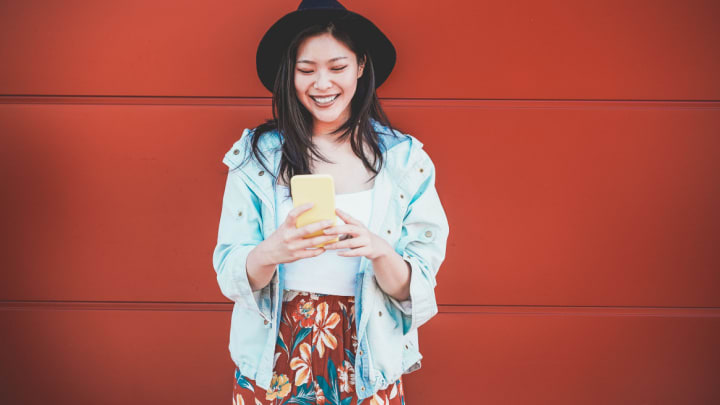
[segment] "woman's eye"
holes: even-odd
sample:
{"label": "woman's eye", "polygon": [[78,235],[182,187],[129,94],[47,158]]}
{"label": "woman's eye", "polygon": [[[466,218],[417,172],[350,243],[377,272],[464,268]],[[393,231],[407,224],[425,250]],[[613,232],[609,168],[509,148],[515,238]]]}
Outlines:
{"label": "woman's eye", "polygon": [[[330,70],[336,71],[340,71],[344,70],[347,66],[344,66],[340,67],[333,68]],[[313,73],[313,71],[311,70],[306,70],[298,69],[299,72],[306,74]]]}

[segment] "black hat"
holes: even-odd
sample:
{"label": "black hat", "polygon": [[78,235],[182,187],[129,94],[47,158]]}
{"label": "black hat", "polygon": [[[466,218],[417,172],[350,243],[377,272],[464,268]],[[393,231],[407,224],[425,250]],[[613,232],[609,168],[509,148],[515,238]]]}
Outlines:
{"label": "black hat", "polygon": [[359,42],[368,52],[372,59],[375,77],[375,88],[379,87],[389,76],[395,64],[396,58],[396,51],[390,40],[371,21],[359,14],[348,10],[336,0],[303,0],[296,11],[287,14],[281,18],[270,27],[259,43],[256,56],[256,65],[258,76],[265,87],[273,93],[274,83],[283,55],[290,43],[297,33],[310,26],[334,21],[349,32],[355,41]]}

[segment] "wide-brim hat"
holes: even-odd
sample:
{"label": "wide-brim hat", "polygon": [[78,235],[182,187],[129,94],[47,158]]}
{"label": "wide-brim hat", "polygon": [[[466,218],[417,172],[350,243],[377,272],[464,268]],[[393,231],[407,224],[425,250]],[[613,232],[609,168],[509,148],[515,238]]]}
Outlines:
{"label": "wide-brim hat", "polygon": [[288,13],[273,24],[267,31],[259,43],[256,56],[256,65],[258,76],[263,84],[272,94],[277,73],[283,56],[292,39],[302,30],[316,24],[322,24],[333,21],[348,31],[354,40],[359,42],[367,51],[372,59],[375,77],[375,88],[379,87],[389,76],[396,62],[396,52],[392,43],[384,33],[373,23],[368,19],[357,13],[348,10],[336,0],[303,0],[296,11]]}

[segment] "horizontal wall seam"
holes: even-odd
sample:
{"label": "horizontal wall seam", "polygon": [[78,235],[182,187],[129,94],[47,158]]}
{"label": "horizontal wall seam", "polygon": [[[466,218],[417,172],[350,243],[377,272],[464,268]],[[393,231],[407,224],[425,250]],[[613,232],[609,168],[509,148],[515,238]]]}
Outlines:
{"label": "horizontal wall seam", "polygon": [[[683,108],[698,109],[720,109],[720,100],[663,100],[561,99],[500,99],[420,98],[380,98],[384,107],[437,108],[450,107],[473,108],[495,108],[514,109],[518,108],[563,109],[598,109],[620,108],[659,109],[679,109]],[[0,95],[0,104],[75,105],[149,105],[172,106],[216,106],[271,107],[271,98],[215,97],[151,96],[98,96],[26,95]]]}
{"label": "horizontal wall seam", "polygon": [[[664,307],[642,306],[567,306],[519,305],[469,305],[439,304],[439,312],[445,314],[523,315],[528,316],[631,316],[690,317],[705,317],[720,318],[720,307]],[[215,302],[178,302],[102,301],[5,300],[0,302],[0,311],[23,310],[76,310],[80,311],[99,310],[124,311],[184,311],[227,312],[232,311],[233,303]]]}

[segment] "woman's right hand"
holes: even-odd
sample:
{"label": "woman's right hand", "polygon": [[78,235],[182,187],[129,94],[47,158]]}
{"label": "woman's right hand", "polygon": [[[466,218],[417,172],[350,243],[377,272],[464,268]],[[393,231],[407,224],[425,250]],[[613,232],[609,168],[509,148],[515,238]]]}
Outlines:
{"label": "woman's right hand", "polygon": [[300,228],[296,228],[296,221],[300,214],[312,208],[313,203],[308,203],[291,210],[283,223],[267,238],[254,247],[249,253],[246,260],[246,271],[252,291],[256,291],[266,286],[272,279],[278,264],[292,262],[303,258],[312,257],[322,254],[325,250],[324,248],[306,249],[334,239],[337,235],[322,235],[303,240],[303,236],[332,226],[334,222],[329,220],[312,223]]}
{"label": "woman's right hand", "polygon": [[260,250],[265,259],[261,261],[268,265],[276,265],[282,263],[289,263],[304,258],[318,256],[326,250],[322,247],[314,249],[306,249],[335,239],[338,235],[328,235],[322,234],[316,237],[304,239],[304,236],[329,227],[333,226],[335,221],[329,220],[319,221],[296,229],[296,222],[298,217],[304,212],[312,208],[313,203],[308,203],[292,209],[283,223],[267,238],[257,246]]}

